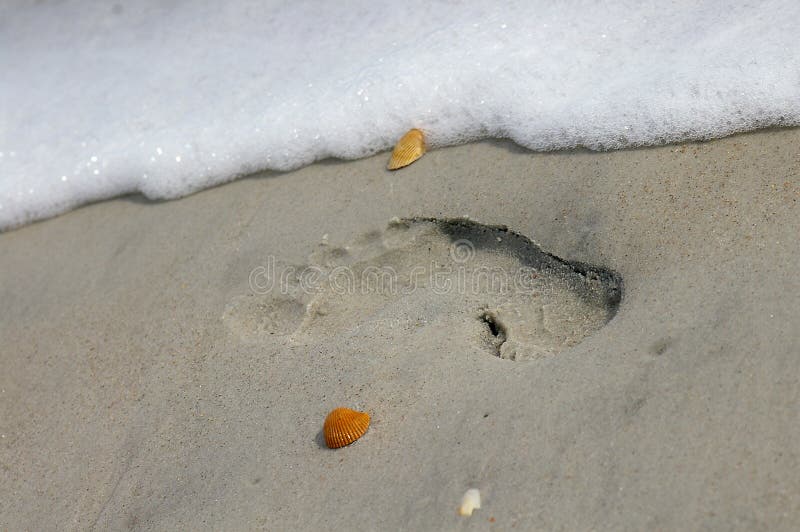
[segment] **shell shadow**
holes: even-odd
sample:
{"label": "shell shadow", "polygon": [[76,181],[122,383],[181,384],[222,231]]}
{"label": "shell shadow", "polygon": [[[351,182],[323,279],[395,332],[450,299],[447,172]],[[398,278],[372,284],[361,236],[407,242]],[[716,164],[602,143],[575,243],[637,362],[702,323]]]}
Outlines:
{"label": "shell shadow", "polygon": [[330,450],[325,442],[324,433],[322,429],[320,429],[316,435],[314,440],[318,447],[325,450]]}

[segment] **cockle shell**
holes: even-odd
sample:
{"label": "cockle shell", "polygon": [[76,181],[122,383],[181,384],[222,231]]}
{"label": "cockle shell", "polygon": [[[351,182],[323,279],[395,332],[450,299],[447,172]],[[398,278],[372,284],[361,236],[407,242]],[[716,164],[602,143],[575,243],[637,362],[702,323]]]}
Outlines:
{"label": "cockle shell", "polygon": [[426,149],[423,131],[415,128],[407,132],[396,144],[387,167],[390,170],[398,169],[409,165],[421,157],[425,153]]}
{"label": "cockle shell", "polygon": [[327,446],[332,449],[346,446],[358,439],[367,431],[370,421],[370,415],[364,412],[360,412],[347,408],[337,408],[329,413],[324,423],[323,432]]}

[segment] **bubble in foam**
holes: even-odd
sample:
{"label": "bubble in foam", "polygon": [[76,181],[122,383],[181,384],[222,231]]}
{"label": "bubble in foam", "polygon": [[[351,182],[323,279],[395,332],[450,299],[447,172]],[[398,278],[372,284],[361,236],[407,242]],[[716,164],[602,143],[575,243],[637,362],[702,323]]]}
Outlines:
{"label": "bubble in foam", "polygon": [[763,126],[800,124],[799,57],[796,32],[800,19],[800,3],[791,0],[729,5],[721,10],[717,2],[535,1],[467,3],[357,0],[347,11],[335,3],[226,1],[222,17],[218,6],[185,0],[167,3],[145,0],[115,13],[107,5],[70,0],[54,3],[5,2],[0,7],[0,59],[9,75],[1,83],[0,133],[0,229],[63,212],[85,202],[138,191],[152,198],[175,198],[261,169],[290,170],[326,157],[353,159],[388,149],[410,127],[422,129],[431,148],[486,137],[505,137],[536,151],[580,147],[607,149],[715,137]]}

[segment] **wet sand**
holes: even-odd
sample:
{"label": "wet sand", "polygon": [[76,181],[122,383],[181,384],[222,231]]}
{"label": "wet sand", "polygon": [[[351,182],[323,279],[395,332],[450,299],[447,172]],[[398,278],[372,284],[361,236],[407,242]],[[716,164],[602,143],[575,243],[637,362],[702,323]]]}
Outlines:
{"label": "wet sand", "polygon": [[[800,317],[800,245],[800,129],[762,131],[709,142],[612,152],[532,153],[496,140],[434,151],[404,170],[384,171],[388,153],[353,162],[323,162],[294,172],[261,174],[173,202],[153,203],[134,196],[87,206],[57,218],[0,234],[0,365],[0,529],[326,529],[487,530],[794,529],[800,520]],[[261,293],[253,276],[273,260],[282,269],[391,267],[404,276],[414,264],[448,261],[448,242],[433,233],[397,244],[390,229],[394,218],[466,218],[484,225],[503,225],[561,260],[590,265],[621,276],[623,292],[618,308],[607,315],[542,284],[539,293],[551,295],[538,323],[554,336],[547,350],[529,324],[530,310],[519,294],[487,305],[506,326],[503,338],[493,333],[477,299],[449,299],[425,289],[388,297],[365,290],[345,296],[300,290],[297,277],[285,293]],[[335,452],[326,448],[320,432],[326,412],[341,404],[370,412],[373,425],[359,442]],[[470,260],[515,270],[500,241],[494,249],[480,248]],[[468,488],[480,488],[483,506],[468,518],[455,511]],[[517,341],[513,351],[497,345]]]}

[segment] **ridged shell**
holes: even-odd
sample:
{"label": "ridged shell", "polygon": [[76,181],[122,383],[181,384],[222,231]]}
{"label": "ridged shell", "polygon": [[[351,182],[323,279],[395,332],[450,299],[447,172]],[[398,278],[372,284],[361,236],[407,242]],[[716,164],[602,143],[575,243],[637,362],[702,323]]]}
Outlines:
{"label": "ridged shell", "polygon": [[337,408],[329,413],[324,423],[323,432],[327,446],[332,449],[342,447],[350,444],[360,438],[367,431],[370,421],[370,415],[364,412],[360,412],[347,408]]}
{"label": "ridged shell", "polygon": [[412,163],[418,159],[425,153],[426,149],[423,131],[416,129],[411,129],[396,144],[387,167],[390,170],[398,169],[406,166]]}

